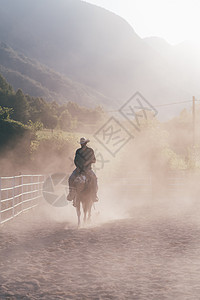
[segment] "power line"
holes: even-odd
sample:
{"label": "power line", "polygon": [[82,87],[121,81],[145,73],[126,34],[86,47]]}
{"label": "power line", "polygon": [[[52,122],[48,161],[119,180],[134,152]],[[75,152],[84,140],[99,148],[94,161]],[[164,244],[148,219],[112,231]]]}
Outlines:
{"label": "power line", "polygon": [[[185,101],[174,102],[170,102],[163,104],[158,105],[154,105],[154,107],[158,107],[167,106],[180,104],[187,103],[192,103],[192,100],[187,100]],[[105,111],[110,113],[113,112],[117,112],[120,110],[112,110],[108,111]],[[197,100],[195,101],[200,101],[200,100],[195,99]]]}
{"label": "power line", "polygon": [[192,100],[188,100],[186,101],[182,101],[178,102],[168,103],[157,105],[153,106],[156,107],[167,106],[179,104],[186,103],[190,103],[188,102],[192,103]]}
{"label": "power line", "polygon": [[[174,102],[169,102],[164,104],[154,105],[154,107],[161,107],[174,105],[186,103],[191,103],[194,101],[192,100],[188,100],[184,101]],[[119,110],[107,110],[104,112],[110,113],[119,112]],[[195,99],[196,103],[198,101],[199,103],[200,99]]]}

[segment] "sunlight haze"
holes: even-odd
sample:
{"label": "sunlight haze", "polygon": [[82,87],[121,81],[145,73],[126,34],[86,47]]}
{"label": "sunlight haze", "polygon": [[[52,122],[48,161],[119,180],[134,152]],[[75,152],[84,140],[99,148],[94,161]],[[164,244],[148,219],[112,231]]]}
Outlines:
{"label": "sunlight haze", "polygon": [[0,299],[56,300],[196,300],[200,299],[200,86],[200,0],[0,0]]}
{"label": "sunlight haze", "polygon": [[186,40],[192,41],[200,44],[200,34],[199,36],[200,20],[199,16],[200,10],[200,1],[194,0],[188,1],[190,0],[160,0],[124,0],[126,1],[118,0],[87,0],[87,2],[103,7],[119,15],[128,21],[132,26],[136,33],[142,38],[152,36],[162,37],[171,44],[177,44]]}

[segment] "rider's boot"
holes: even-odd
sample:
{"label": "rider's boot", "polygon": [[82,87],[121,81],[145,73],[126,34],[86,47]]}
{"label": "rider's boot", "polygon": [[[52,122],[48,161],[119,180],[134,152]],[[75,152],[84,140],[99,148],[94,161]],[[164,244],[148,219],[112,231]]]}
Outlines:
{"label": "rider's boot", "polygon": [[96,197],[94,197],[93,202],[98,202],[99,200],[98,196],[96,194]]}
{"label": "rider's boot", "polygon": [[75,196],[75,190],[74,189],[70,187],[69,189],[69,193],[67,197],[67,200],[70,201],[74,200]]}
{"label": "rider's boot", "polygon": [[95,191],[93,198],[93,202],[98,202],[99,200],[99,199],[96,192]]}
{"label": "rider's boot", "polygon": [[76,196],[73,200],[73,206],[76,207]]}

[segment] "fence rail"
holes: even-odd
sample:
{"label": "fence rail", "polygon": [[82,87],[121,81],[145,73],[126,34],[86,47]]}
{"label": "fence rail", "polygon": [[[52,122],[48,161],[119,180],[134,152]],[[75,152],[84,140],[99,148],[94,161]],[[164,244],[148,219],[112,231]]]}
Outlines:
{"label": "fence rail", "polygon": [[118,195],[121,190],[123,193],[123,195],[130,195],[130,193],[137,193],[149,199],[150,195],[153,198],[163,195],[167,195],[171,197],[178,197],[182,193],[192,188],[192,182],[197,182],[197,176],[199,179],[200,174],[197,174],[183,170],[184,171],[174,171],[168,172],[162,176],[155,176],[150,172],[140,172],[142,173],[133,172],[130,174],[125,174],[125,177],[116,177],[109,181],[109,185]]}
{"label": "fence rail", "polygon": [[[21,213],[37,206],[42,196],[42,190],[45,177],[42,175],[17,175],[19,176],[4,177],[0,177],[0,225],[12,219]],[[154,178],[151,173],[136,173],[126,174],[126,177],[117,178],[113,178],[109,182],[109,187],[118,194],[119,190],[123,190],[123,195],[129,194],[132,192],[138,193],[144,197],[153,197],[157,195],[157,190],[161,190],[161,193],[166,193],[172,196],[176,196],[180,192],[185,191],[189,185],[192,181],[193,175],[183,171],[184,172],[171,172],[167,174],[161,179],[163,185],[159,186],[159,179]]]}
{"label": "fence rail", "polygon": [[14,218],[23,212],[33,208],[37,206],[41,197],[42,186],[44,182],[44,175],[17,175],[19,176],[5,177],[0,177],[0,225]]}

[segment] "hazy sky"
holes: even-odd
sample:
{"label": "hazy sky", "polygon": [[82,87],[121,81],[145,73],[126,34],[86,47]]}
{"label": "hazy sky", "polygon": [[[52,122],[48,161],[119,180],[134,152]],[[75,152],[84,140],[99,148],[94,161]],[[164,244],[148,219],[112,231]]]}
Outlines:
{"label": "hazy sky", "polygon": [[86,0],[86,1],[103,7],[121,16],[129,22],[140,37],[155,36],[162,37],[172,44],[176,44],[185,40],[191,40],[200,43],[200,0]]}

